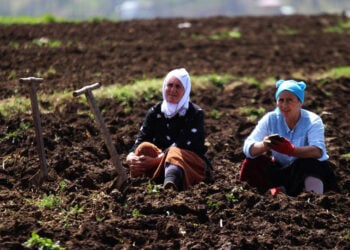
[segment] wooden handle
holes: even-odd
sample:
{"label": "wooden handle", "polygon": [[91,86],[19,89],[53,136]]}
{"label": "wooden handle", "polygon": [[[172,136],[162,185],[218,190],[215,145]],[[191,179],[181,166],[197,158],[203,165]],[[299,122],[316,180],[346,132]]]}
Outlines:
{"label": "wooden handle", "polygon": [[94,84],[86,86],[85,86],[82,88],[73,92],[73,96],[75,97],[87,92],[88,91],[90,91],[98,88],[102,85],[99,83],[94,83]]}
{"label": "wooden handle", "polygon": [[22,83],[27,83],[25,82],[34,83],[41,83],[43,80],[43,78],[29,77],[25,78],[20,78],[19,82]]}

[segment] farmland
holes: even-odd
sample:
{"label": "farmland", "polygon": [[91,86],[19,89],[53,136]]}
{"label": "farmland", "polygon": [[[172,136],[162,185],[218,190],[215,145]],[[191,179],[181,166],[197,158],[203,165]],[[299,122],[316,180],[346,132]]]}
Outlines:
{"label": "farmland", "polygon": [[[50,239],[66,249],[295,249],[303,248],[324,249],[346,249],[350,247],[350,116],[348,111],[350,88],[350,20],[345,17],[333,15],[313,16],[239,17],[215,17],[200,19],[162,19],[121,22],[98,21],[77,23],[23,24],[0,26],[0,210],[0,249],[25,249],[23,243],[32,237],[33,231],[43,238]],[[201,106],[206,114],[207,154],[214,167],[212,179],[180,193],[167,190],[144,178],[130,179],[127,188],[121,192],[114,186],[117,175],[98,127],[84,96],[73,98],[73,91],[99,81],[102,87],[94,92],[100,109],[115,146],[128,173],[125,157],[133,143],[147,108],[161,100],[160,85],[168,70],[184,66],[192,76],[193,88],[190,100]],[[276,79],[303,79],[307,84],[304,107],[320,115],[326,126],[326,141],[330,160],[334,163],[337,182],[332,189],[321,196],[304,192],[297,197],[289,197],[283,194],[273,197],[236,180],[243,157],[242,143],[263,113],[274,108],[274,84]],[[30,106],[28,85],[19,82],[20,77],[43,77],[43,82],[38,85],[37,92],[41,114],[42,133],[47,161],[49,178],[40,187],[34,184],[32,178],[40,168],[35,131]],[[132,88],[136,84],[143,87]]]}

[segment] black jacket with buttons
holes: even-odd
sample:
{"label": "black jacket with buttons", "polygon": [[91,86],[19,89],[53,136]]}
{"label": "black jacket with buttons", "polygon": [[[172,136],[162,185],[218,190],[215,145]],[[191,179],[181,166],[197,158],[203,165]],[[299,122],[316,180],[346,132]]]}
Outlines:
{"label": "black jacket with buttons", "polygon": [[204,153],[208,150],[204,143],[205,143],[204,112],[199,106],[190,102],[189,107],[184,117],[177,115],[171,118],[166,118],[161,111],[161,101],[149,109],[144,120],[135,143],[130,151],[134,151],[138,145],[145,141],[153,143],[159,148],[164,151],[171,145],[175,145],[180,148],[192,151],[198,154],[201,158],[205,159]]}

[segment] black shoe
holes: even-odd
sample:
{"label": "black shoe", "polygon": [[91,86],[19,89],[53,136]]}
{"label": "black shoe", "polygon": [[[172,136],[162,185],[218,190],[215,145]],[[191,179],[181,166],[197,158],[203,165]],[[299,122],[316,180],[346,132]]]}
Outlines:
{"label": "black shoe", "polygon": [[171,189],[175,191],[178,191],[178,187],[177,186],[173,181],[169,180],[167,181],[165,181],[163,186],[165,190],[166,189]]}
{"label": "black shoe", "polygon": [[169,170],[166,175],[164,179],[164,183],[163,185],[164,189],[172,189],[178,191],[180,191],[182,188],[182,172],[178,170]]}

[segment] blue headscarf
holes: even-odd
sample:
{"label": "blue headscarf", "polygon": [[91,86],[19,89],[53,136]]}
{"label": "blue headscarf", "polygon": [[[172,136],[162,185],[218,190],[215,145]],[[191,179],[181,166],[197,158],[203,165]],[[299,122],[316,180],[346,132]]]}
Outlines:
{"label": "blue headscarf", "polygon": [[298,99],[299,99],[301,103],[304,103],[304,91],[306,87],[306,86],[305,82],[302,81],[298,82],[294,80],[280,80],[276,82],[276,86],[277,90],[275,96],[276,100],[278,100],[278,98],[281,92],[286,91],[288,91],[296,95]]}

